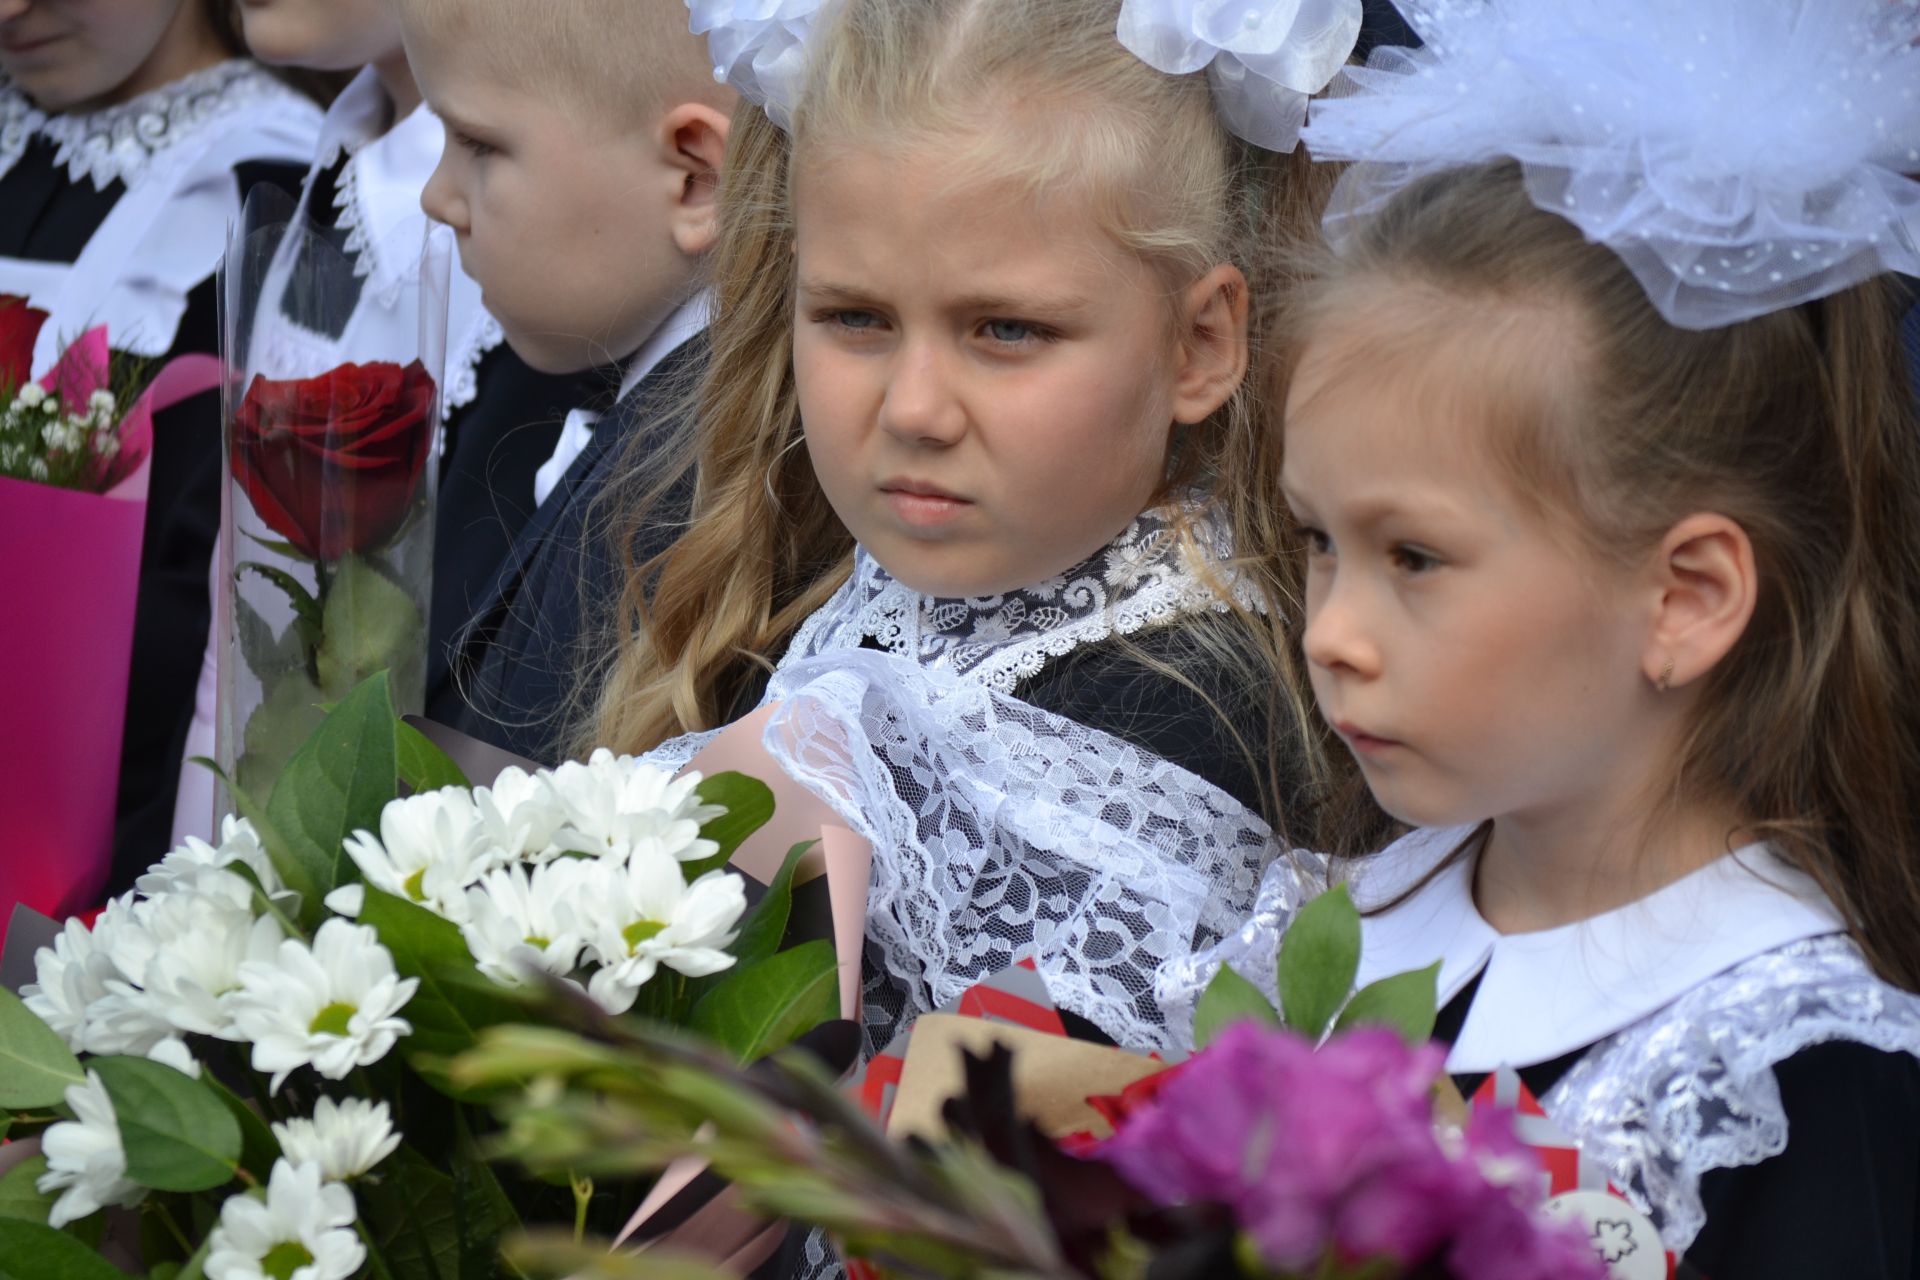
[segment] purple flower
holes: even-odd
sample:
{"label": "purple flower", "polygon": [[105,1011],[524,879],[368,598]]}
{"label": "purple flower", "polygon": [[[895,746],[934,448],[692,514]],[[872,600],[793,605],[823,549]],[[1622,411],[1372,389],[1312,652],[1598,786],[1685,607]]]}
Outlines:
{"label": "purple flower", "polygon": [[1433,1129],[1431,1088],[1444,1063],[1444,1050],[1434,1045],[1409,1047],[1389,1030],[1363,1029],[1335,1037],[1317,1051],[1300,1036],[1246,1024],[1231,1028],[1187,1064],[1096,1153],[1158,1204],[1211,1201],[1227,1204],[1268,1263],[1283,1270],[1313,1269],[1329,1254],[1341,1262],[1388,1260],[1405,1267],[1444,1257],[1457,1274],[1500,1280],[1554,1280],[1601,1275],[1594,1258],[1568,1253],[1562,1233],[1543,1227],[1526,1206],[1540,1194],[1537,1166],[1512,1133],[1511,1116],[1479,1113],[1451,1156]]}

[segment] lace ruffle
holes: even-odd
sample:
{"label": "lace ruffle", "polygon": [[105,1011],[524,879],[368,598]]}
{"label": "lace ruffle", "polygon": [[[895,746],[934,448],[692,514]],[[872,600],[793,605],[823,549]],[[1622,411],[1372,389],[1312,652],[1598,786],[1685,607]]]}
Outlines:
{"label": "lace ruffle", "polygon": [[141,181],[171,151],[212,124],[268,99],[290,96],[292,92],[251,61],[231,60],[188,76],[119,105],[92,112],[49,115],[36,111],[18,91],[6,87],[0,113],[0,175],[12,167],[35,132],[57,144],[55,163],[66,167],[73,182],[90,181],[99,190],[119,181],[130,187]]}
{"label": "lace ruffle", "polygon": [[[1165,512],[1146,512],[1100,552],[1075,568],[1028,588],[987,598],[947,599],[924,596],[895,579],[862,550],[847,585],[798,630],[788,655],[795,659],[860,647],[868,638],[929,668],[949,670],[1001,692],[1010,692],[1056,657],[1115,636],[1126,636],[1186,614],[1227,610],[1230,606],[1191,564],[1192,553]],[[1189,506],[1186,520],[1214,565],[1225,566],[1231,553],[1229,538],[1200,508]],[[1216,568],[1244,608],[1259,609],[1258,596],[1225,568]]]}
{"label": "lace ruffle", "polygon": [[1328,886],[1328,867],[1325,855],[1296,849],[1266,868],[1250,915],[1239,927],[1214,945],[1176,956],[1161,966],[1155,976],[1155,995],[1177,1047],[1190,1050],[1192,1019],[1198,1000],[1224,963],[1251,982],[1278,1007],[1277,964],[1280,938],[1301,906]]}
{"label": "lace ruffle", "polygon": [[1877,979],[1853,942],[1839,935],[1799,942],[1752,958],[1688,992],[1687,996],[1591,1049],[1542,1100],[1544,1108],[1654,1222],[1667,1246],[1678,1253],[1690,1246],[1706,1221],[1699,1184],[1708,1171],[1753,1165],[1783,1151],[1790,1136],[1773,1069],[1778,1063],[1819,1044],[1846,1040],[1884,1051],[1920,1054],[1920,998]]}

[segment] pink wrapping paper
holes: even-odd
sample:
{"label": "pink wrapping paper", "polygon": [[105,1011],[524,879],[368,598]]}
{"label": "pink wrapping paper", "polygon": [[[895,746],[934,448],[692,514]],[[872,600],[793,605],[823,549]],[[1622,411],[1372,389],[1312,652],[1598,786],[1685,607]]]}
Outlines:
{"label": "pink wrapping paper", "polygon": [[[59,919],[95,905],[110,866],[118,775],[146,504],[153,413],[218,384],[219,363],[210,357],[186,357],[169,364],[129,414],[122,431],[124,462],[106,494],[91,494],[0,478],[0,597],[9,607],[0,635],[0,940],[15,901]],[[73,371],[64,364],[48,377],[65,385]]]}

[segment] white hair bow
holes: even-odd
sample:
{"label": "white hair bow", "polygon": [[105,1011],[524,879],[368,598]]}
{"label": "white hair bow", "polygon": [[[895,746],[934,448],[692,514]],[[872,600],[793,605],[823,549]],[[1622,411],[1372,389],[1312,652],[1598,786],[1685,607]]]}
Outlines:
{"label": "white hair bow", "polygon": [[830,0],[687,0],[690,16],[689,29],[694,35],[706,35],[716,80],[728,84],[761,107],[782,129],[791,128],[791,113],[805,75],[805,41],[817,16]]}
{"label": "white hair bow", "polygon": [[1532,200],[1622,256],[1666,319],[1682,328],[1715,328],[1837,292],[1882,272],[1920,273],[1920,7],[1905,0],[1400,0],[1425,47],[1377,50],[1367,68],[1350,68],[1316,107],[1302,137],[1317,157],[1363,161],[1342,176],[1327,222],[1337,243],[1350,223],[1423,174],[1505,157],[1520,161]]}

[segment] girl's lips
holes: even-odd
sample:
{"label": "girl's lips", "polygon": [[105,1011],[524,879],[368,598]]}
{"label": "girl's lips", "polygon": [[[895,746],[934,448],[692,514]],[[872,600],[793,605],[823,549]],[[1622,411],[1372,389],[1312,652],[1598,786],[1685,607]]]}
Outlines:
{"label": "girl's lips", "polygon": [[882,487],[881,494],[894,513],[903,523],[920,528],[934,528],[950,523],[973,505],[970,501],[941,493],[918,491],[904,488]]}
{"label": "girl's lips", "polygon": [[1349,723],[1341,722],[1334,726],[1337,733],[1356,753],[1366,755],[1376,755],[1401,745],[1399,741],[1370,734]]}

